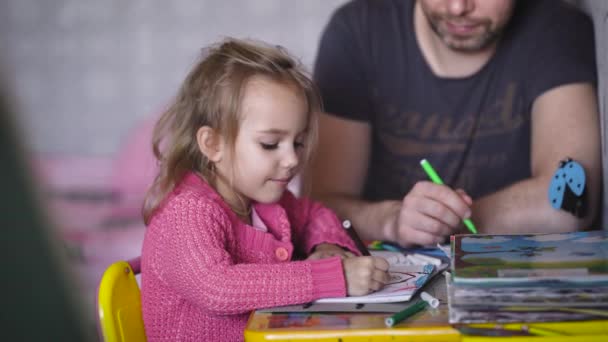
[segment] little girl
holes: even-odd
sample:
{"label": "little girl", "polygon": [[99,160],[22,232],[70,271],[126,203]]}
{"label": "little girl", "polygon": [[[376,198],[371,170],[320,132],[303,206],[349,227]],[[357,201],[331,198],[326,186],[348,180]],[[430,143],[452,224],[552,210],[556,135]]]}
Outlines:
{"label": "little girl", "polygon": [[142,296],[143,316],[148,340],[195,341],[242,341],[246,321],[251,311],[260,308],[303,303],[326,297],[361,295],[380,289],[388,280],[388,264],[384,259],[373,257],[354,257],[359,253],[333,213],[324,207],[307,199],[297,198],[286,190],[288,184],[308,160],[316,137],[316,112],[320,110],[320,102],[312,82],[283,49],[245,41],[230,39],[210,49],[186,78],[175,100],[156,125],[154,136],[154,151],[160,163],[160,172],[149,192],[144,207],[144,219],[148,226],[142,250]]}

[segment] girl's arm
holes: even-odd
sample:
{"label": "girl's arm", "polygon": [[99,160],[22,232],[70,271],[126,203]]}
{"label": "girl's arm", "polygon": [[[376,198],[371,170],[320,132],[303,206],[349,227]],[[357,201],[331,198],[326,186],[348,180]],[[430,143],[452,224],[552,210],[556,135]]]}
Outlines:
{"label": "girl's arm", "polygon": [[[277,263],[234,264],[232,255],[226,250],[237,245],[230,220],[218,205],[206,199],[181,198],[177,197],[160,215],[156,223],[163,220],[162,226],[155,225],[148,233],[149,244],[145,245],[143,253],[148,257],[149,268],[154,275],[188,301],[215,314],[230,314],[243,313],[259,308],[305,303],[324,297],[346,296],[346,289],[342,262],[339,257],[317,260]],[[269,260],[275,257],[270,255]]]}
{"label": "girl's arm", "polygon": [[335,213],[319,203],[306,198],[297,198],[287,190],[281,200],[281,204],[290,215],[295,238],[295,242],[302,251],[308,255],[312,252],[315,246],[325,243],[336,245],[348,250],[356,255],[361,255],[353,241],[349,237]]}

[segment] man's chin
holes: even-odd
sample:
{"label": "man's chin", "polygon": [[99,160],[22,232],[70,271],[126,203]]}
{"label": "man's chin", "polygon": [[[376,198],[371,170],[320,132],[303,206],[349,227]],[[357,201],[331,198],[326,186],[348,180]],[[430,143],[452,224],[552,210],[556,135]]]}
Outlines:
{"label": "man's chin", "polygon": [[485,40],[481,41],[478,39],[468,39],[444,38],[443,41],[446,46],[450,49],[457,52],[468,53],[474,53],[481,52],[491,47],[492,43]]}
{"label": "man's chin", "polygon": [[478,34],[469,37],[445,34],[441,35],[440,38],[447,47],[455,51],[466,53],[476,53],[485,51],[494,47],[500,36],[499,32],[485,31],[485,32]]}

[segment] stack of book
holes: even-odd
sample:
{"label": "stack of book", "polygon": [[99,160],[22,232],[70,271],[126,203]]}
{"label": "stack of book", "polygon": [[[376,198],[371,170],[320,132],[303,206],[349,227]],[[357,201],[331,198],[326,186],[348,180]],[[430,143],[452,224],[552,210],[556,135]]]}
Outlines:
{"label": "stack of book", "polygon": [[478,323],[539,322],[604,319],[608,318],[608,234],[602,231],[590,231],[558,234],[510,235],[457,235],[452,237],[452,247],[451,274],[448,279],[449,323]]}

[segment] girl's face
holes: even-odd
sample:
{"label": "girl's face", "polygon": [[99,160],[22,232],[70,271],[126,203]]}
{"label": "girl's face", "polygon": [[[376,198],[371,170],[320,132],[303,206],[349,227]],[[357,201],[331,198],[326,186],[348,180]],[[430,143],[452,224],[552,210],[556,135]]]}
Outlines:
{"label": "girl's face", "polygon": [[[300,169],[305,145],[307,144],[307,130],[309,116],[305,98],[292,87],[260,76],[256,76],[248,80],[241,105],[242,119],[236,139],[233,153],[227,153],[216,165],[217,170],[227,179],[231,179],[235,191],[247,201],[252,200],[262,203],[273,203],[280,199],[288,184]],[[218,184],[218,191],[233,206],[242,207],[232,190]]]}

